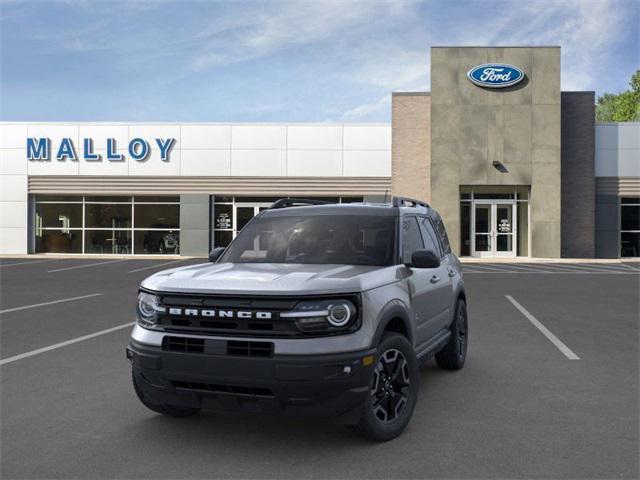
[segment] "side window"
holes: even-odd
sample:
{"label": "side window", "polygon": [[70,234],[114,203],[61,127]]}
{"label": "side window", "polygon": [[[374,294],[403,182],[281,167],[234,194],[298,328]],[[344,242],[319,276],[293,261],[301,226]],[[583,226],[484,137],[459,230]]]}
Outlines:
{"label": "side window", "polygon": [[402,225],[403,233],[402,237],[403,257],[403,262],[410,262],[412,254],[415,250],[423,249],[424,245],[416,217],[405,217],[402,221]]}
{"label": "side window", "polygon": [[421,217],[419,222],[426,249],[432,250],[442,258],[443,254],[437,235],[434,230],[431,221],[425,217]]}
{"label": "side window", "polygon": [[450,244],[448,238],[444,224],[441,218],[439,216],[435,221],[435,225],[445,254],[450,254],[451,252]]}

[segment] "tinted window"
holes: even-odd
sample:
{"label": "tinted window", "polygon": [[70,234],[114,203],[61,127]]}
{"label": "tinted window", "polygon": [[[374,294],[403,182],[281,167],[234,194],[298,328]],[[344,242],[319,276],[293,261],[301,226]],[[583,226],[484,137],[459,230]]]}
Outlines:
{"label": "tinted window", "polygon": [[439,216],[434,222],[438,234],[445,254],[451,253],[450,245],[444,224],[441,218]]}
{"label": "tinted window", "polygon": [[626,231],[636,231],[640,230],[640,205],[623,205],[621,209],[621,230]]}
{"label": "tinted window", "polygon": [[426,249],[434,251],[437,255],[442,256],[442,251],[440,247],[440,244],[437,238],[437,235],[434,230],[432,224],[428,218],[422,217],[419,222]]}
{"label": "tinted window", "polygon": [[242,230],[221,258],[221,262],[246,263],[340,264],[357,265],[390,265],[394,263],[395,217],[383,217],[343,215],[334,216],[321,215],[305,217],[298,216],[278,217],[255,217]]}
{"label": "tinted window", "polygon": [[425,248],[424,245],[417,221],[416,217],[406,217],[402,219],[402,225],[403,233],[402,237],[403,249],[403,262],[411,262],[412,253],[416,250]]}

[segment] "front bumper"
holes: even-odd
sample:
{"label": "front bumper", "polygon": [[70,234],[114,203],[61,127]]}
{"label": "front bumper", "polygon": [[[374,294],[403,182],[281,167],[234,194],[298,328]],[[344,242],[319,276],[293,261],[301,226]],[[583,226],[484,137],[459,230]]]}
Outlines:
{"label": "front bumper", "polygon": [[308,416],[336,417],[344,423],[353,423],[359,418],[361,405],[368,394],[373,362],[364,365],[363,358],[375,355],[375,349],[341,354],[287,355],[275,355],[271,357],[239,357],[231,355],[166,351],[160,347],[147,345],[131,340],[127,353],[138,385],[145,396],[151,403],[229,411]]}

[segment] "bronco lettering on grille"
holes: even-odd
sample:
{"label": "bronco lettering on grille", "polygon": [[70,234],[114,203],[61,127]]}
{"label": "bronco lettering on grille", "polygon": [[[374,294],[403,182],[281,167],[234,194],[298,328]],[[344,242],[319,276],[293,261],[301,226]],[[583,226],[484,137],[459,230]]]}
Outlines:
{"label": "bronco lettering on grille", "polygon": [[272,312],[256,311],[245,311],[223,310],[208,309],[180,308],[172,307],[168,309],[170,315],[190,316],[198,316],[212,318],[227,318],[250,319],[260,319],[267,320],[272,318]]}

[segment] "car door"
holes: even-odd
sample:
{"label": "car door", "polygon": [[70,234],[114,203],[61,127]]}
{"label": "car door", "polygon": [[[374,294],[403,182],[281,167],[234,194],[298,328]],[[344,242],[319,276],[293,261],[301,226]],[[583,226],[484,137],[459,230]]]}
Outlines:
{"label": "car door", "polygon": [[[416,343],[418,347],[428,341],[438,330],[434,321],[437,317],[438,307],[434,307],[433,302],[437,300],[437,293],[441,276],[438,269],[431,269],[407,267],[411,269],[411,274],[407,279],[410,297],[412,303],[413,315],[416,328]],[[404,216],[402,220],[402,251],[403,263],[410,264],[412,254],[415,250],[424,249],[425,245],[418,221],[418,216]]]}
{"label": "car door", "polygon": [[420,217],[419,222],[425,244],[425,248],[432,249],[440,255],[441,261],[440,267],[436,271],[437,280],[434,284],[434,297],[431,303],[433,310],[433,325],[436,332],[449,326],[452,314],[451,310],[453,290],[452,274],[455,270],[451,267],[450,248],[447,241],[446,246],[443,242],[432,219],[425,217]]}

